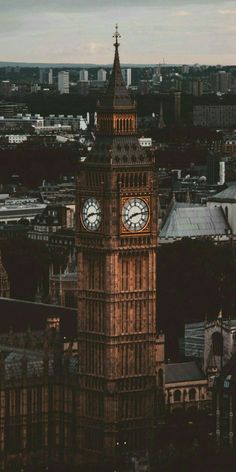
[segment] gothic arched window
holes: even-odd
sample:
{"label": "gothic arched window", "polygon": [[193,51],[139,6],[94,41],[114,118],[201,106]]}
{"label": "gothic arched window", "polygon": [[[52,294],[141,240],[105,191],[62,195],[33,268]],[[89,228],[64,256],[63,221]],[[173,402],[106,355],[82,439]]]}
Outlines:
{"label": "gothic arched window", "polygon": [[196,390],[195,388],[191,388],[189,391],[189,400],[193,400],[192,401],[196,400]]}
{"label": "gothic arched window", "polygon": [[177,402],[181,401],[181,391],[179,390],[175,390],[174,393],[174,400],[175,402],[179,401]]}
{"label": "gothic arched window", "polygon": [[221,333],[217,331],[212,334],[212,341],[213,351],[213,355],[220,356],[224,355],[223,354],[223,337]]}

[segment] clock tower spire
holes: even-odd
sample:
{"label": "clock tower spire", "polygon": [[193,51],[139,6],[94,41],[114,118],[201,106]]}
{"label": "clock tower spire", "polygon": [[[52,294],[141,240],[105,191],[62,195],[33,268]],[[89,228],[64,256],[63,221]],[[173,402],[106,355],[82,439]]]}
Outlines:
{"label": "clock tower spire", "polygon": [[118,31],[118,27],[116,24],[116,29],[114,35],[115,41],[114,43],[115,51],[113,67],[106,93],[100,103],[98,103],[97,116],[97,135],[111,135],[115,136],[124,135],[137,134],[137,119],[135,103],[131,98],[125,84],[121,70],[118,50],[120,45],[118,40],[121,36]]}
{"label": "clock tower spire", "polygon": [[163,378],[162,363],[158,361],[157,354],[160,350],[160,340],[157,336],[156,315],[156,260],[157,238],[157,186],[154,157],[140,146],[137,135],[137,120],[135,104],[125,86],[120,67],[118,48],[120,35],[117,27],[114,36],[115,55],[113,67],[106,93],[98,106],[97,136],[93,147],[85,161],[80,163],[77,182],[77,236],[78,268],[78,332],[80,399],[78,411],[78,448],[90,458],[111,457],[123,451],[147,451],[151,446],[156,425],[156,408],[157,378]]}

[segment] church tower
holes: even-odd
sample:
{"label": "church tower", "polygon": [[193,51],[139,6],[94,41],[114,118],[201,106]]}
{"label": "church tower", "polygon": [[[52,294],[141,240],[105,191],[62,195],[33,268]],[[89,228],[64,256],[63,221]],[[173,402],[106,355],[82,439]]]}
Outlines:
{"label": "church tower", "polygon": [[78,447],[89,457],[99,455],[111,457],[123,451],[140,451],[150,449],[156,424],[156,392],[157,378],[163,380],[162,369],[157,373],[157,358],[158,346],[156,320],[156,261],[157,239],[157,183],[153,156],[140,146],[137,135],[137,118],[136,109],[123,81],[118,53],[120,36],[116,27],[114,48],[115,52],[113,68],[106,94],[98,105],[97,116],[97,136],[93,147],[85,161],[79,164],[77,188],[77,241],[78,263],[78,328],[80,397],[78,408]]}

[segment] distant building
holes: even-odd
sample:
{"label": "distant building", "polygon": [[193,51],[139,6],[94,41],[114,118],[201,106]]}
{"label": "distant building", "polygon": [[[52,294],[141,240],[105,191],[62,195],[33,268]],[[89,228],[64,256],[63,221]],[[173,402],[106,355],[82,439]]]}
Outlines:
{"label": "distant building", "polygon": [[161,101],[159,113],[158,125],[158,128],[161,129],[165,128],[166,126],[164,119],[163,105]]}
{"label": "distant building", "polygon": [[146,95],[150,93],[152,86],[152,81],[151,81],[147,79],[142,79],[144,80],[140,80],[138,86],[138,91],[140,95]]}
{"label": "distant building", "polygon": [[176,124],[180,124],[181,120],[181,92],[178,91],[174,93],[174,106],[175,122]]}
{"label": "distant building", "polygon": [[224,190],[218,193],[213,196],[208,198],[207,206],[211,210],[218,208],[223,211],[227,222],[231,230],[233,235],[236,235],[236,183],[233,183]]}
{"label": "distant building", "polygon": [[181,69],[181,72],[184,74],[188,74],[189,72],[190,66],[188,65],[183,65]]}
{"label": "distant building", "polygon": [[226,93],[230,91],[231,89],[231,74],[230,72],[222,71],[218,71],[215,75],[215,88],[216,92]]}
{"label": "distant building", "polygon": [[79,80],[82,81],[88,82],[88,70],[83,69],[79,71]]}
{"label": "distant building", "polygon": [[28,238],[30,239],[42,241],[48,244],[49,238],[50,233],[53,233],[61,229],[66,228],[73,228],[74,224],[74,218],[75,210],[74,205],[50,204],[45,209],[42,214],[36,216],[33,222],[33,229],[30,229],[28,233]]}
{"label": "distant building", "polygon": [[60,94],[69,94],[69,72],[67,71],[60,71],[58,74],[58,90]]}
{"label": "distant building", "polygon": [[222,312],[220,312],[216,319],[209,321],[205,320],[200,322],[190,323],[185,324],[184,345],[184,354],[186,358],[195,358],[201,363],[208,378],[209,387],[212,387],[215,376],[220,374],[221,370],[227,363],[236,351],[236,319],[222,316]]}
{"label": "distant building", "polygon": [[35,217],[39,214],[43,212],[46,206],[45,204],[39,203],[31,199],[10,199],[3,203],[0,207],[0,223],[7,225],[8,224],[17,224],[21,220],[26,220],[31,223]]}
{"label": "distant building", "polygon": [[27,141],[28,138],[27,135],[20,135],[14,134],[12,135],[5,135],[5,136],[8,140],[9,144],[22,144],[22,143]]}
{"label": "distant building", "polygon": [[81,115],[73,116],[75,115],[59,115],[49,114],[51,115],[45,117],[44,120],[44,125],[45,127],[52,126],[52,127],[58,125],[65,126],[69,126],[71,127],[73,131],[82,130],[86,130],[88,125],[87,117],[85,117]]}
{"label": "distant building", "polygon": [[0,116],[7,118],[11,118],[15,116],[20,113],[21,114],[27,114],[28,112],[28,106],[24,103],[12,103],[0,102]]}
{"label": "distant building", "polygon": [[0,251],[0,297],[10,298],[10,285],[8,275],[6,270],[4,266],[2,261],[2,257],[1,250]]}
{"label": "distant building", "polygon": [[132,72],[131,68],[126,68],[128,69],[122,69],[122,74],[124,81],[126,85],[126,87],[127,87],[131,86],[132,80]]}
{"label": "distant building", "polygon": [[65,270],[63,271],[60,270],[59,273],[54,273],[53,266],[51,267],[49,277],[49,298],[51,302],[57,304],[61,306],[74,307],[74,309],[77,305],[77,280],[78,276],[77,273],[76,260],[74,255],[72,256],[70,251],[69,255],[69,259]]}
{"label": "distant building", "polygon": [[51,67],[48,71],[48,84],[51,85],[53,84],[53,70]]}
{"label": "distant building", "polygon": [[236,353],[234,353],[230,359],[222,369],[220,375],[216,377],[213,389],[213,411],[215,422],[215,438],[218,446],[226,448],[235,448],[236,442],[236,427],[235,429],[236,419]]}
{"label": "distant building", "polygon": [[186,92],[194,96],[198,97],[203,95],[203,83],[201,79],[193,79],[187,82],[187,88]]}
{"label": "distant building", "polygon": [[78,92],[80,95],[84,95],[84,96],[88,95],[89,91],[89,82],[87,81],[79,81],[78,84]]}
{"label": "distant building", "polygon": [[48,83],[48,70],[44,68],[40,68],[39,71],[39,82],[40,84],[44,84]]}
{"label": "distant building", "polygon": [[100,81],[106,81],[107,73],[105,69],[99,69],[97,73],[97,80]]}
{"label": "distant building", "polygon": [[236,105],[196,105],[193,109],[193,122],[194,126],[202,126],[216,128],[232,128],[236,126]]}
{"label": "distant building", "polygon": [[75,245],[75,230],[71,228],[66,228],[68,229],[60,229],[54,232],[49,234],[48,245],[49,249],[51,253],[64,254],[69,250],[71,253],[74,249]]}
{"label": "distant building", "polygon": [[167,363],[165,366],[165,397],[166,408],[169,413],[184,411],[194,412],[198,410],[206,409],[210,407],[210,399],[208,395],[208,384],[206,376],[202,370],[196,362],[192,361],[191,362],[173,363]]}
{"label": "distant building", "polygon": [[6,117],[0,116],[0,129],[7,129],[5,130],[14,129],[21,129],[23,130],[31,128],[42,128],[44,124],[44,119],[39,114],[35,115],[34,116],[29,114],[23,115],[19,113],[15,116],[11,117]]}
{"label": "distant building", "polygon": [[139,142],[142,147],[151,147],[152,145],[152,138],[148,138],[143,137],[139,138]]}
{"label": "distant building", "polygon": [[37,83],[33,84],[31,86],[31,91],[32,95],[33,93],[37,93],[41,91],[41,85],[40,85]]}

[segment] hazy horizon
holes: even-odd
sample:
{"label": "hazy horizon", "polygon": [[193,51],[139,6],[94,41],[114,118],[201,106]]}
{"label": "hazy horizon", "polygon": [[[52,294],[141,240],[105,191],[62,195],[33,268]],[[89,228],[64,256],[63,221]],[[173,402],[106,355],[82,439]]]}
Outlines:
{"label": "hazy horizon", "polygon": [[163,0],[107,0],[43,0],[39,2],[35,0],[0,0],[1,13],[0,22],[0,62],[75,64],[84,63],[100,65],[111,64],[113,55],[113,35],[115,23],[118,23],[121,36],[120,56],[122,64],[153,64],[162,63],[164,58],[166,63],[177,64],[230,65],[235,63],[234,45],[236,40],[236,0]]}

